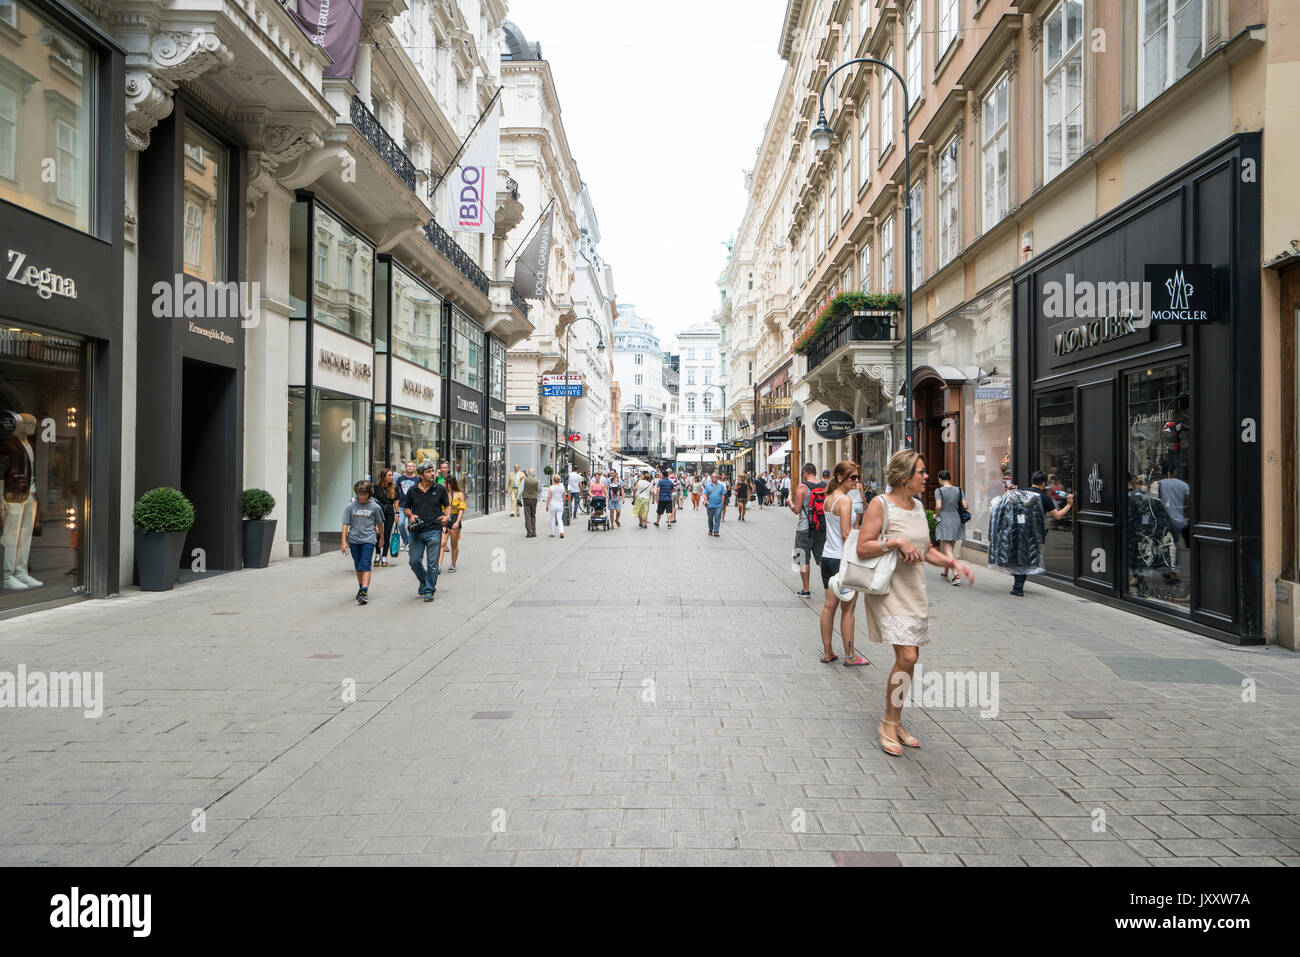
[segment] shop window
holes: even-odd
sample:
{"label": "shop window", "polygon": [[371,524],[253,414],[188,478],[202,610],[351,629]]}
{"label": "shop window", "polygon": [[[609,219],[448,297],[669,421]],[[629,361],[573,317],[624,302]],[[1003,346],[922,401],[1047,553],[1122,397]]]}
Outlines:
{"label": "shop window", "polygon": [[490,392],[492,397],[503,402],[506,397],[507,351],[504,343],[496,339],[490,339],[490,348],[491,372],[490,379],[491,387]]}
{"label": "shop window", "polygon": [[[313,287],[313,315],[316,321],[367,343],[373,342],[373,276],[374,249],[366,240],[319,204],[314,209],[315,225],[316,272]],[[349,263],[355,263],[360,271],[358,280],[349,282],[345,271]]]}
{"label": "shop window", "polygon": [[314,388],[312,398],[313,411],[311,425],[312,442],[311,451],[312,480],[311,525],[320,541],[337,547],[341,540],[339,516],[353,496],[353,484],[361,478],[373,479],[368,461],[370,448],[371,403],[355,397]]}
{"label": "shop window", "polygon": [[442,300],[429,289],[394,264],[391,270],[392,280],[392,327],[391,331],[392,351],[395,356],[435,372],[441,372],[441,322]]}
{"label": "shop window", "polygon": [[1045,22],[1043,33],[1043,81],[1044,181],[1052,179],[1079,157],[1082,147],[1083,121],[1083,0],[1063,0]]}
{"label": "shop window", "polygon": [[453,314],[452,377],[455,381],[472,389],[480,392],[484,390],[486,371],[486,363],[484,349],[484,334],[482,328],[457,310]]}
{"label": "shop window", "polygon": [[5,36],[0,45],[0,198],[84,232],[93,231],[91,194],[96,172],[91,151],[98,101],[95,80],[95,53],[49,21],[33,5],[0,0],[0,23],[4,24]]}
{"label": "shop window", "polygon": [[1190,474],[1192,431],[1189,364],[1185,361],[1130,373],[1124,378],[1127,404],[1127,537],[1128,591],[1132,595],[1186,611],[1190,610],[1190,556],[1191,486],[1194,480]]}
{"label": "shop window", "polygon": [[981,145],[983,208],[983,230],[987,231],[1004,218],[1009,207],[1009,77],[1004,74],[983,101],[981,129],[983,140]]}
{"label": "shop window", "polygon": [[[186,123],[184,133],[185,141],[183,226],[185,234],[184,260],[186,273],[200,279],[214,282],[223,281],[225,276],[225,260],[227,167],[225,161],[225,151],[217,141],[194,124]],[[191,236],[196,229],[198,234],[196,255],[191,256]]]}
{"label": "shop window", "polygon": [[1203,57],[1204,0],[1142,0],[1140,23],[1139,87],[1141,91],[1141,106],[1145,105],[1189,72]]}
{"label": "shop window", "polygon": [[87,444],[90,426],[86,345],[77,339],[11,326],[0,331],[0,479],[3,483],[3,500],[0,504],[0,610],[66,597],[84,592],[86,504],[90,477]]}
{"label": "shop window", "polygon": [[[1047,489],[1059,509],[1075,489],[1075,420],[1074,397],[1070,389],[1038,396],[1037,402],[1037,463],[1032,471],[1040,470],[1048,474]],[[1074,511],[1070,510],[1062,519],[1047,519],[1048,530],[1044,547],[1044,562],[1047,571],[1068,578],[1074,578]]]}

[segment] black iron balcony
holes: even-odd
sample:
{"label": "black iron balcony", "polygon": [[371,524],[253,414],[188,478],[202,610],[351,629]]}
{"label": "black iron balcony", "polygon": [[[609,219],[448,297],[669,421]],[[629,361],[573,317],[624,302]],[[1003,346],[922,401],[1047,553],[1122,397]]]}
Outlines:
{"label": "black iron balcony", "polygon": [[489,278],[466,252],[457,244],[452,236],[438,225],[435,220],[430,220],[424,230],[427,239],[438,251],[444,257],[474,284],[485,296],[489,295]]}
{"label": "black iron balcony", "polygon": [[526,300],[517,293],[512,286],[510,293],[511,302],[521,313],[526,318],[529,311],[529,305]]}
{"label": "black iron balcony", "polygon": [[840,348],[853,341],[880,342],[892,341],[895,337],[895,315],[891,312],[860,312],[846,314],[831,320],[807,349],[808,371],[814,369]]}
{"label": "black iron balcony", "polygon": [[351,122],[376,152],[414,193],[416,186],[416,168],[410,159],[377,119],[357,96],[353,96],[351,103]]}

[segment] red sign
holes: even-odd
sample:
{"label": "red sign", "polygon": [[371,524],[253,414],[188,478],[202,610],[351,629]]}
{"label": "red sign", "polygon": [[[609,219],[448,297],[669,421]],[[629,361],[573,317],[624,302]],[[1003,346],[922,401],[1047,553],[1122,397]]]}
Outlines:
{"label": "red sign", "polygon": [[568,436],[568,441],[573,442],[577,442],[581,440],[581,435],[577,433],[573,433]]}

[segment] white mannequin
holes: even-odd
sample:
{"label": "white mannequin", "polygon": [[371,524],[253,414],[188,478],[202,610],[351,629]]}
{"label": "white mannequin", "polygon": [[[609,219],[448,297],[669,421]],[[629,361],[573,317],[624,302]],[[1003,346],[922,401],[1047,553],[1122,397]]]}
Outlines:
{"label": "white mannequin", "polygon": [[37,506],[37,497],[35,493],[35,454],[29,438],[35,434],[37,421],[30,413],[10,414],[14,420],[13,438],[4,444],[10,447],[11,457],[20,461],[23,454],[26,458],[25,469],[21,474],[14,468],[7,470],[4,479],[3,531],[0,538],[4,553],[3,591],[19,591],[41,587],[45,584],[28,574],[28,564]]}

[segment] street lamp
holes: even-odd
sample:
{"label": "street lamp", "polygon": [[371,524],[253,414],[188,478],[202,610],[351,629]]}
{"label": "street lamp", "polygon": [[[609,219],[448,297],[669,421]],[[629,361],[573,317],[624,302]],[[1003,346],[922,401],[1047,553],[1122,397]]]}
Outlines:
{"label": "street lamp", "polygon": [[824,109],[825,93],[834,75],[845,68],[858,64],[874,64],[889,70],[899,82],[904,98],[903,122],[904,132],[905,193],[905,364],[906,368],[905,395],[905,436],[906,448],[914,448],[914,430],[912,385],[913,367],[912,322],[912,212],[910,202],[911,185],[910,176],[910,125],[909,121],[910,99],[908,89],[902,75],[889,64],[874,58],[854,58],[834,68],[827,76],[820,90],[818,123],[810,133],[816,151],[822,153],[830,148],[833,132],[827,122]]}
{"label": "street lamp", "polygon": [[[721,396],[720,420],[722,433],[721,439],[724,445],[727,441],[726,432],[727,413],[726,410],[726,391],[725,386],[713,383],[706,383],[704,387],[705,394],[710,389],[715,388],[720,390]],[[701,459],[701,466],[703,463],[703,459]]]}

